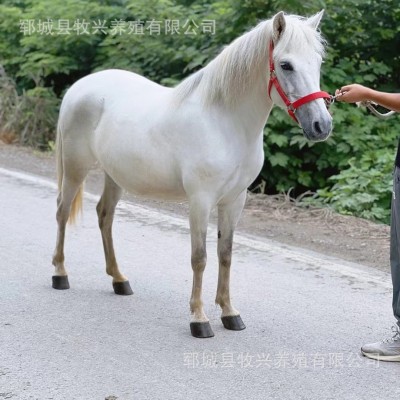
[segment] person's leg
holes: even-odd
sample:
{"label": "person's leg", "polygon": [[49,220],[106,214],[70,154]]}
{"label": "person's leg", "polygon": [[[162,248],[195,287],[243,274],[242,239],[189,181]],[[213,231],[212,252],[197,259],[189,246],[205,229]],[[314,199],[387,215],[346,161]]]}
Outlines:
{"label": "person's leg", "polygon": [[362,354],[367,357],[383,361],[400,361],[400,169],[396,165],[394,172],[392,201],[391,206],[391,213],[390,252],[390,258],[391,272],[393,287],[393,298],[392,302],[394,315],[398,324],[392,327],[393,334],[392,338],[387,339],[381,342],[373,343],[364,345],[361,349]]}
{"label": "person's leg", "polygon": [[394,316],[397,320],[397,323],[400,327],[400,169],[395,166],[394,176],[392,201],[391,218],[390,256],[391,273],[393,286],[393,299],[392,303]]}

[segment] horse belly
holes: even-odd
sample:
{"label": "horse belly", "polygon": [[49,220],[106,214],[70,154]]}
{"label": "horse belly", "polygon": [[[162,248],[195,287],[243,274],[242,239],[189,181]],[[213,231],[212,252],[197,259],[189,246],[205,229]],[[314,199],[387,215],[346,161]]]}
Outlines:
{"label": "horse belly", "polygon": [[160,159],[154,163],[151,163],[141,157],[133,155],[125,158],[121,153],[115,162],[111,163],[109,162],[101,163],[104,169],[120,187],[137,196],[160,200],[177,201],[183,200],[186,196],[179,173],[172,162],[164,162]]}
{"label": "horse belly", "polygon": [[144,180],[135,176],[125,180],[121,180],[120,186],[121,186],[130,193],[134,194],[134,195],[151,199],[171,201],[181,201],[186,199],[186,193],[180,185],[176,183],[168,183],[159,180],[160,176],[154,179],[150,176],[148,176],[148,180]]}

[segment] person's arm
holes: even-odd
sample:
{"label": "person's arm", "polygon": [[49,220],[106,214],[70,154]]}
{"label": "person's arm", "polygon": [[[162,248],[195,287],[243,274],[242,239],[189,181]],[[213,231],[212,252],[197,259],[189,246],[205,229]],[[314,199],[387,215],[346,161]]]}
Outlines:
{"label": "person's arm", "polygon": [[393,111],[400,112],[400,93],[388,93],[382,92],[357,84],[352,84],[344,86],[340,89],[336,90],[337,101],[341,101],[349,103],[353,103],[363,101],[371,101],[380,105],[388,109]]}

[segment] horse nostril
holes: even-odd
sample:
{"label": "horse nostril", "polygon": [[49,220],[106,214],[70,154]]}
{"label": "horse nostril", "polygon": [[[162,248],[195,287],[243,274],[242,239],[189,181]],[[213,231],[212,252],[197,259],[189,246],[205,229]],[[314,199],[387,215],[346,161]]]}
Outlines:
{"label": "horse nostril", "polygon": [[313,124],[314,131],[319,134],[322,134],[322,131],[319,121],[315,121]]}

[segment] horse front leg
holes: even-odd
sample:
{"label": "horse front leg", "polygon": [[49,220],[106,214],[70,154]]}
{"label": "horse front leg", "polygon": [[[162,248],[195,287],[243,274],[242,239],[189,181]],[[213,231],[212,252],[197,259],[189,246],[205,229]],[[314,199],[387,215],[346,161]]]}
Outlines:
{"label": "horse front leg", "polygon": [[216,302],[222,309],[221,319],[225,328],[231,330],[244,330],[245,326],[240,316],[240,312],[232,306],[230,296],[230,271],[232,255],[232,247],[234,231],[243,209],[246,198],[246,191],[244,191],[231,203],[218,205],[218,247],[219,269],[218,285],[217,289]]}
{"label": "horse front leg", "polygon": [[207,228],[210,212],[210,207],[200,200],[190,200],[190,216],[191,248],[191,262],[193,273],[193,281],[192,292],[190,302],[190,308],[192,315],[190,326],[192,336],[199,338],[206,338],[214,336],[208,319],[204,312],[202,298],[202,285],[203,275],[206,265],[207,260],[206,245],[206,240]]}

